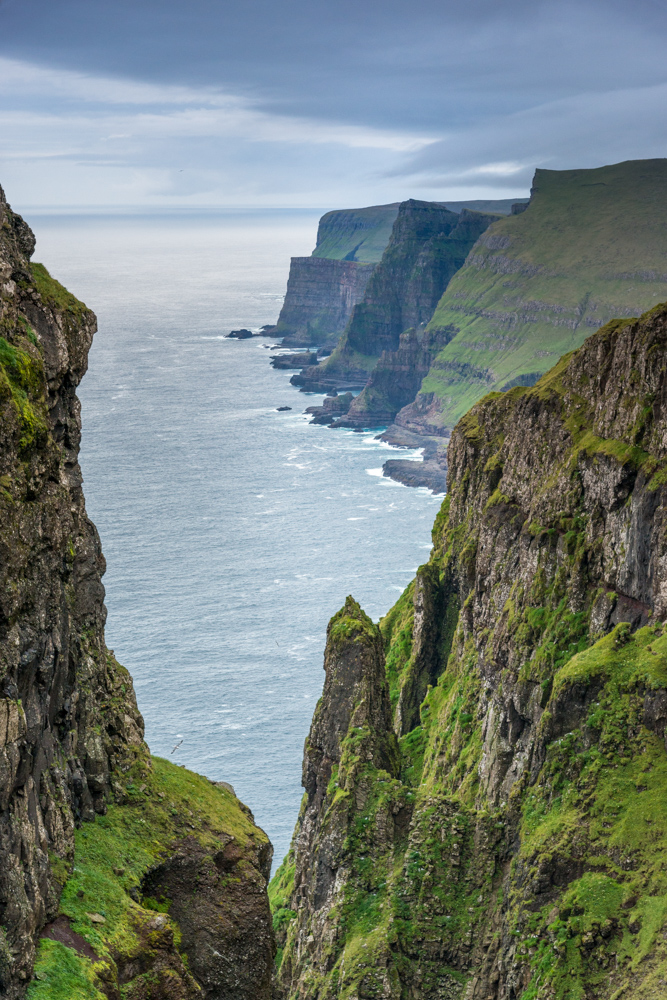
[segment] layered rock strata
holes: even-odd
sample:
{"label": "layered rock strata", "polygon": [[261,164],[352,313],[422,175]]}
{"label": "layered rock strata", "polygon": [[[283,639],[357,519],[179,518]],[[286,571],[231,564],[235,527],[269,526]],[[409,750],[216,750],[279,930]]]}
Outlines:
{"label": "layered rock strata", "polygon": [[[409,329],[423,331],[451,278],[462,265],[477,238],[497,217],[463,210],[459,215],[435,203],[410,200],[400,205],[388,245],[368,284],[362,301],[355,307],[339,344],[330,357],[315,370],[305,371],[292,381],[306,389],[316,385],[348,386],[352,380],[363,386],[371,378],[369,390],[358,403],[360,419],[371,420],[377,427],[382,421],[374,413],[394,412],[414,397],[413,377],[409,386],[402,375],[405,364],[405,349],[394,359],[393,354],[401,351],[400,336]],[[376,385],[373,381],[375,366],[384,351],[385,357]],[[427,339],[420,350],[437,354],[438,347]],[[393,382],[389,373],[393,363],[397,369]],[[394,391],[387,396],[386,385],[389,381]]]}
{"label": "layered rock strata", "polygon": [[589,170],[556,171],[540,169],[535,174],[529,207],[497,222],[482,235],[438,304],[429,326],[453,328],[454,334],[434,359],[416,402],[400,412],[396,420],[401,426],[446,434],[466,411],[488,391],[506,391],[516,385],[532,385],[564,352],[577,348],[591,332],[613,317],[635,316],[667,298],[667,203],[664,196],[667,179],[667,158],[626,162]]}
{"label": "layered rock strata", "polygon": [[[612,321],[530,388],[520,387],[484,398],[456,425],[449,448],[449,491],[434,527],[432,557],[381,624],[383,650],[371,623],[363,624],[351,601],[332,622],[327,645],[327,678],[304,757],[306,796],[291,850],[272,886],[281,955],[279,978],[283,997],[317,1000],[334,997],[481,1000],[593,998],[647,1000],[663,995],[667,976],[667,889],[662,864],[667,842],[667,383],[667,308],[661,306],[637,320]],[[362,709],[356,719],[349,706],[388,704],[392,712]],[[355,654],[364,671],[344,666]],[[398,741],[399,759],[386,749]]]}
{"label": "layered rock strata", "polygon": [[[137,709],[131,678],[104,644],[104,561],[97,531],[86,515],[78,456],[81,428],[77,386],[84,373],[95,327],[95,315],[50,277],[44,266],[29,262],[36,242],[28,226],[9,208],[0,189],[0,992],[9,999],[23,997],[31,977],[39,938],[38,977],[29,987],[30,998],[109,997],[148,997],[148,979],[153,983],[151,996],[270,997],[272,942],[265,889],[271,847],[233,796],[172,765],[153,765],[143,740],[143,721]],[[144,905],[143,878],[152,864],[179,866],[180,862],[191,870],[207,870],[212,896],[235,925],[232,935],[206,916],[191,888],[175,918]],[[255,900],[232,919],[235,903],[221,875],[230,870]],[[189,812],[189,795],[206,801],[201,815]],[[211,948],[227,956],[212,973]],[[242,964],[250,953],[255,967],[250,977]],[[187,909],[180,946],[178,919]]]}
{"label": "layered rock strata", "polygon": [[345,328],[354,306],[362,300],[375,265],[347,260],[335,260],[313,256],[292,258],[284,302],[273,334],[283,337],[285,346],[334,346]]}

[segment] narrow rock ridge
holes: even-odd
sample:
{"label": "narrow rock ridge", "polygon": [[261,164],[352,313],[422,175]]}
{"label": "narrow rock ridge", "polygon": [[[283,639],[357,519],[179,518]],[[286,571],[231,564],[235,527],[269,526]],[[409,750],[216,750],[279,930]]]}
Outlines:
{"label": "narrow rock ridge", "polygon": [[[24,221],[11,211],[0,188],[0,994],[12,1000],[25,996],[37,954],[37,979],[28,987],[29,1000],[69,1000],[73,995],[117,1000],[153,996],[259,999],[270,999],[273,944],[266,890],[272,847],[234,795],[183,769],[149,758],[130,676],[105,646],[104,561],[97,531],[86,514],[78,456],[82,423],[76,389],[84,374],[96,323],[94,314],[51,277],[42,265],[30,263],[36,240]],[[174,871],[179,866],[202,882],[202,892],[171,886],[172,917],[147,903],[144,880],[153,865]],[[242,905],[227,887],[230,872],[244,891]]]}
{"label": "narrow rock ridge", "polygon": [[[520,387],[484,398],[456,425],[449,448],[449,491],[434,527],[432,556],[382,623],[386,675],[371,670],[378,696],[387,684],[393,714],[384,734],[374,727],[373,742],[397,735],[400,757],[396,768],[354,748],[354,727],[344,739],[338,773],[306,746],[307,793],[293,844],[271,887],[280,952],[279,986],[288,1000],[369,1000],[510,1000],[620,997],[647,1000],[662,996],[667,975],[667,891],[662,862],[667,843],[667,470],[667,306],[633,320],[613,321],[564,358],[532,388]],[[356,679],[349,688],[326,684],[312,733],[345,730]],[[326,893],[313,891],[312,872],[327,871]],[[338,780],[343,760],[354,760],[354,779]],[[326,657],[334,658],[331,625]],[[370,624],[364,642],[376,649]]]}

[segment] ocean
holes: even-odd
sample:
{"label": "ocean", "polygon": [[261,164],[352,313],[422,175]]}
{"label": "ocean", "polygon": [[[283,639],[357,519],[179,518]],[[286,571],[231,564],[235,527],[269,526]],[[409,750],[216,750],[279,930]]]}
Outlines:
{"label": "ocean", "polygon": [[285,288],[291,255],[307,255],[314,245],[318,213],[276,211],[205,216],[77,216],[25,214],[37,236],[36,259],[97,313],[99,326],[81,389],[83,427],[81,460],[88,513],[99,528],[106,560],[107,643],[132,674],[151,751],[217,780],[229,781],[272,839],[277,864],[287,850],[300,804],[302,748],[323,682],[322,660],[327,622],[351,593],[375,620],[387,612],[429,553],[431,526],[442,499],[381,477],[381,464],[394,451],[367,434],[310,425],[302,411],[323,397],[300,393],[288,383],[291,372],[275,372],[269,365],[271,339],[226,340],[229,329],[275,323]]}

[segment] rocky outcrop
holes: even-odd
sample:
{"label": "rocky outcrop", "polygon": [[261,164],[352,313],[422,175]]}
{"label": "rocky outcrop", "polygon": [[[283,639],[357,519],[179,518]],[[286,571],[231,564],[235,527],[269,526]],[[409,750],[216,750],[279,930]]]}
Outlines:
{"label": "rocky outcrop", "polygon": [[[95,327],[95,315],[51,278],[44,267],[30,262],[35,239],[24,221],[12,212],[0,190],[0,965],[0,993],[7,998],[21,998],[31,977],[40,931],[47,928],[38,956],[39,977],[30,988],[30,998],[72,996],[77,974],[89,992],[76,995],[118,997],[121,983],[129,996],[149,996],[129,989],[135,977],[151,969],[173,981],[174,990],[152,996],[240,996],[199,986],[185,967],[177,945],[178,925],[165,914],[154,928],[155,913],[141,905],[140,880],[150,861],[193,852],[183,839],[190,832],[210,864],[229,841],[242,843],[246,859],[240,878],[260,887],[266,882],[268,841],[243,814],[241,804],[212,788],[204,820],[186,814],[180,787],[191,779],[194,789],[209,783],[174,767],[160,778],[146,748],[130,676],[104,644],[104,564],[97,531],[86,515],[78,456],[81,428],[77,386],[84,373]],[[264,926],[263,956],[256,955],[257,981],[246,997],[269,996],[267,977],[272,954],[265,893],[250,922],[236,929],[254,935]],[[121,830],[117,858],[110,851],[113,831]],[[106,938],[104,928],[127,934]],[[218,898],[224,907],[226,892],[221,884]],[[149,945],[154,930],[161,941]],[[251,840],[258,860],[251,861]],[[168,793],[174,806],[162,802]]]}
{"label": "rocky outcrop", "polygon": [[335,420],[348,411],[354,397],[351,392],[344,393],[339,396],[335,391],[332,395],[325,397],[321,406],[312,406],[306,408],[305,413],[312,414],[312,418],[310,422],[314,424],[332,424]]}
{"label": "rocky outcrop", "polygon": [[[318,996],[343,933],[340,917],[353,873],[354,855],[364,839],[364,829],[357,827],[369,802],[376,802],[380,788],[392,787],[398,774],[398,744],[391,728],[391,713],[381,633],[350,596],[344,607],[329,623],[324,663],[325,679],[323,695],[318,704],[304,750],[303,777],[305,796],[288,861],[282,867],[289,893],[279,898],[276,914],[278,925],[293,915],[281,978],[290,995],[302,997]],[[389,835],[394,828],[399,810],[383,809],[382,820]],[[373,864],[372,852],[367,859],[369,867]],[[301,979],[306,966],[309,974]]]}
{"label": "rocky outcrop", "polygon": [[[335,779],[318,800],[309,791],[290,855],[275,879],[283,996],[315,1000],[333,997],[483,1000],[627,997],[642,1000],[662,995],[667,957],[662,915],[667,786],[667,533],[667,306],[636,319],[610,322],[530,388],[520,387],[482,399],[456,426],[449,448],[449,491],[434,527],[432,557],[383,622],[385,677],[393,712],[384,737],[399,739],[399,769],[369,770],[368,792],[337,813]],[[320,844],[324,844],[332,888],[323,896],[297,889],[292,874],[318,871]],[[352,689],[324,697],[318,708],[318,732],[334,725],[338,704],[349,704]],[[303,838],[304,816],[313,830],[335,830],[335,837]],[[360,752],[355,763],[361,771],[368,756]]]}
{"label": "rocky outcrop", "polygon": [[[419,332],[419,360],[424,352],[437,352],[437,337],[424,341],[421,335],[450,279],[463,264],[470,249],[478,237],[497,217],[463,210],[459,215],[435,203],[411,200],[400,205],[389,243],[367,286],[363,300],[355,307],[339,345],[328,359],[319,366],[321,370],[304,372],[297,383],[307,388],[327,380],[337,388],[349,384],[351,372],[365,374],[362,384],[371,379],[369,390],[357,404],[360,420],[371,420],[371,426],[384,422],[374,414],[394,413],[413,397],[416,380],[405,376],[406,353],[415,349],[400,343],[401,334],[411,328]],[[384,351],[385,355],[376,383],[374,369]],[[390,373],[393,364],[397,371],[394,379]],[[387,385],[391,386],[391,395],[387,394]]]}
{"label": "rocky outcrop", "polygon": [[301,352],[293,354],[283,354],[277,355],[271,358],[271,364],[273,368],[286,370],[293,369],[300,369],[306,366],[317,364],[317,354],[314,352]]}
{"label": "rocky outcrop", "polygon": [[375,265],[347,260],[335,260],[312,256],[292,258],[285,298],[274,333],[278,336],[283,336],[285,346],[334,346],[345,328],[354,306],[362,299]]}

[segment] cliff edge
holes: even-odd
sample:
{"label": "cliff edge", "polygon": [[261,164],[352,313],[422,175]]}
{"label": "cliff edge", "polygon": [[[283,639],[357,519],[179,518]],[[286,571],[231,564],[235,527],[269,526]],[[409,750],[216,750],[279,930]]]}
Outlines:
{"label": "cliff edge", "polygon": [[[611,321],[533,385],[485,397],[455,427],[449,449],[449,491],[434,527],[432,556],[382,623],[383,649],[374,625],[349,626],[345,640],[367,650],[362,695],[357,673],[338,689],[327,680],[305,753],[306,796],[290,853],[272,884],[283,996],[295,1000],[390,998],[420,1000],[661,999],[667,982],[667,886],[663,864],[667,843],[667,511],[667,308],[661,305],[637,319]],[[391,704],[371,725],[340,710],[350,697],[355,704]],[[340,751],[314,755],[321,733],[336,730]],[[340,654],[334,618],[327,643],[326,664]],[[384,752],[396,739],[399,758]]]}
{"label": "cliff edge", "polygon": [[52,278],[42,265],[30,263],[36,240],[29,228],[9,207],[0,188],[0,994],[13,1000],[27,994],[33,1000],[69,1000],[73,997],[146,998],[270,998],[272,941],[265,887],[271,860],[271,845],[233,794],[184,769],[150,758],[130,676],[104,644],[104,561],[97,532],[86,514],[78,456],[81,428],[77,387],[84,374],[96,324],[94,314]]}

